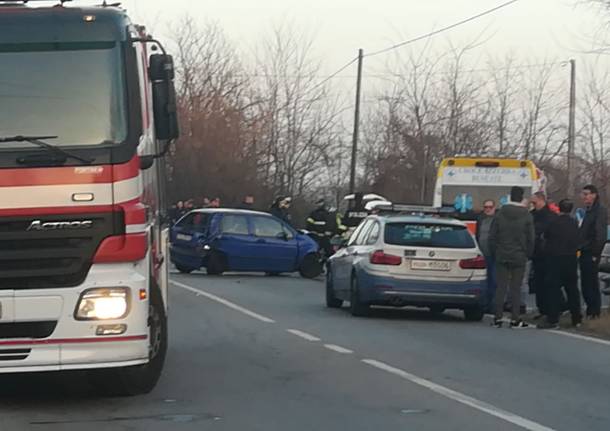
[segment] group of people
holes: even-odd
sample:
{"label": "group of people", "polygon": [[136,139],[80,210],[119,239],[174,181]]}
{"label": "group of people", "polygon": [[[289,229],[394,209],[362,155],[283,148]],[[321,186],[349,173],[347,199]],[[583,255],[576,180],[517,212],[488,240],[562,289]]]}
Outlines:
{"label": "group of people", "polygon": [[199,208],[219,208],[221,204],[220,198],[216,197],[211,199],[206,197],[204,197],[198,205],[195,199],[189,199],[185,201],[177,201],[169,210],[169,216],[172,225],[176,222],[186,214],[194,209]]}
{"label": "group of people", "polygon": [[[581,290],[586,306],[586,318],[591,319],[599,318],[601,311],[601,296],[598,277],[600,257],[607,239],[607,210],[600,202],[598,189],[593,185],[586,185],[582,191],[582,200],[585,207],[584,217],[579,221],[573,215],[574,203],[567,199],[560,201],[556,208],[551,207],[544,193],[538,191],[527,202],[524,198],[524,190],[519,187],[512,187],[509,202],[498,210],[493,200],[484,201],[482,217],[478,220],[477,238],[488,267],[487,288],[488,308],[495,316],[493,325],[500,328],[503,324],[505,299],[508,292],[511,314],[510,326],[518,328],[530,326],[522,318],[521,293],[523,284],[527,277],[531,292],[535,293],[540,322],[537,327],[545,329],[558,329],[560,316],[567,307],[571,314],[572,324],[577,327],[581,324]],[[581,289],[578,288],[579,268]],[[531,274],[525,275],[529,267]]]}

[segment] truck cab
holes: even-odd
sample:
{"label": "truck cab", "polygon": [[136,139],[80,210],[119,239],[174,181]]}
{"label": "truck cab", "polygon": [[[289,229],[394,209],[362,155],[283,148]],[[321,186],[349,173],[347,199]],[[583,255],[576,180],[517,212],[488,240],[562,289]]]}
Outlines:
{"label": "truck cab", "polygon": [[88,369],[92,381],[115,392],[133,394],[151,391],[161,374],[167,346],[167,231],[163,222],[165,165],[162,158],[168,146],[178,136],[172,60],[144,29],[132,23],[123,9],[104,5],[97,7],[68,7],[63,0],[53,7],[36,7],[36,2],[0,1],[0,188],[0,373]]}

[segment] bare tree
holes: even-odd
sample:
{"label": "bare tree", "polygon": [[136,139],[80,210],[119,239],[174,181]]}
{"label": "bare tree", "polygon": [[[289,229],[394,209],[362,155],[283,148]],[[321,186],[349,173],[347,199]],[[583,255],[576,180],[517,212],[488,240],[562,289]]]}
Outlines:
{"label": "bare tree", "polygon": [[263,49],[258,54],[256,69],[262,78],[257,87],[257,91],[264,96],[259,106],[259,117],[263,119],[260,145],[264,180],[271,190],[278,194],[302,195],[318,181],[320,171],[327,166],[330,153],[340,142],[340,120],[337,98],[332,95],[327,84],[319,85],[320,64],[312,59],[312,39],[295,32],[285,24],[275,28],[268,39],[264,41]]}

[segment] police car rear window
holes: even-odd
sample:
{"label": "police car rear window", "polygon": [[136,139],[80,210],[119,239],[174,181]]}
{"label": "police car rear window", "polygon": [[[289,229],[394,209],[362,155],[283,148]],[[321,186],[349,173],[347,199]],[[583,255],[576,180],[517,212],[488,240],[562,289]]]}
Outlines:
{"label": "police car rear window", "polygon": [[473,238],[465,227],[428,223],[408,223],[395,222],[386,224],[384,234],[385,244],[407,246],[416,246],[438,248],[452,248],[467,249],[474,248],[475,244]]}

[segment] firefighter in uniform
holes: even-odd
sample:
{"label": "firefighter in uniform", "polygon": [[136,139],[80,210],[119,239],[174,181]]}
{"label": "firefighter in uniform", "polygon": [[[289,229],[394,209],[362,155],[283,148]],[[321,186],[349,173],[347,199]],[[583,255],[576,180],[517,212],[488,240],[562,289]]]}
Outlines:
{"label": "firefighter in uniform", "polygon": [[306,221],[307,223],[307,229],[314,234],[320,247],[325,253],[327,257],[332,255],[331,238],[335,234],[336,226],[333,230],[333,225],[337,225],[331,221],[332,214],[327,210],[325,199],[321,199],[316,202],[316,207],[310,214]]}

